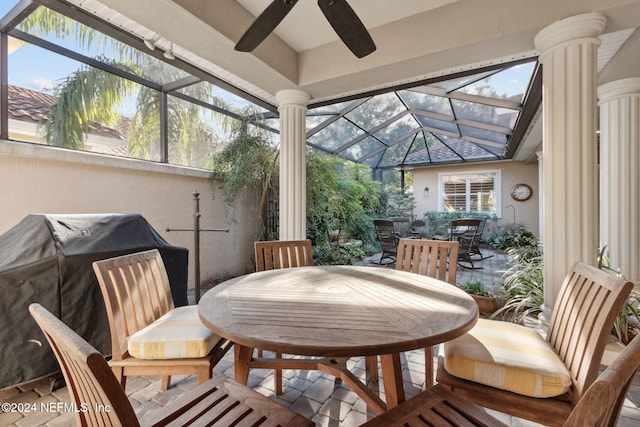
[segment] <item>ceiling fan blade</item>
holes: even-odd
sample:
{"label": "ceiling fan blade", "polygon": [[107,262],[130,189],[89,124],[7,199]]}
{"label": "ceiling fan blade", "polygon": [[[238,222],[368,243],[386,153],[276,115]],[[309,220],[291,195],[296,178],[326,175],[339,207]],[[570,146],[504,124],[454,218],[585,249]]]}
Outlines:
{"label": "ceiling fan blade", "polygon": [[365,27],[355,12],[349,5],[346,0],[318,0],[318,4],[327,19],[335,31],[349,49],[360,59],[376,50],[375,44]]}
{"label": "ceiling fan blade", "polygon": [[256,19],[252,25],[248,29],[237,43],[235,47],[236,51],[250,52],[254,50],[277,26],[286,16],[297,2],[299,0],[274,0]]}

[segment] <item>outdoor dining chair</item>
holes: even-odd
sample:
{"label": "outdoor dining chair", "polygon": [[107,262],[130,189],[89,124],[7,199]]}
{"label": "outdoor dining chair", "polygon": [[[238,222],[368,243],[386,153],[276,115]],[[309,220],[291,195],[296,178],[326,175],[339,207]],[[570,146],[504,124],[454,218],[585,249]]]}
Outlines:
{"label": "outdoor dining chair", "polygon": [[616,317],[633,288],[632,282],[621,279],[578,261],[568,273],[560,290],[545,340],[533,329],[508,322],[482,319],[467,333],[444,344],[438,359],[437,382],[453,391],[456,395],[483,406],[546,425],[558,426],[563,424],[597,376],[604,350]]}
{"label": "outdoor dining chair", "polygon": [[[477,406],[438,384],[364,424],[361,427],[445,426],[470,426],[497,427],[506,425]],[[606,370],[591,384],[562,425],[566,427],[612,427],[616,425],[629,387],[640,365],[640,335],[634,338]]]}
{"label": "outdoor dining chair", "polygon": [[[415,273],[445,281],[455,286],[456,282],[458,251],[459,243],[454,241],[440,241],[421,239],[399,239],[396,263],[396,270]],[[433,372],[434,356],[432,347],[426,347],[425,352],[425,383],[427,387],[433,384]],[[377,364],[374,356],[368,356],[365,361],[372,380],[377,380]]]}
{"label": "outdoor dining chair", "polygon": [[[256,266],[256,272],[261,271],[309,266],[313,266],[313,256],[311,242],[308,240],[275,241],[258,241],[254,243]],[[274,369],[274,390],[277,395],[282,394],[282,369]],[[257,356],[262,358],[263,354],[262,349],[257,349]],[[283,354],[276,352],[274,358],[281,358]]]}
{"label": "outdoor dining chair", "polygon": [[313,255],[310,240],[292,240],[290,241],[258,241],[254,243],[256,263],[256,271],[262,271],[285,268],[309,266],[313,266]]}
{"label": "outdoor dining chair", "polygon": [[96,427],[103,426],[171,426],[202,425],[223,427],[234,426],[314,426],[313,422],[240,384],[223,374],[219,374],[180,397],[171,399],[165,408],[155,406],[138,417],[125,392],[114,375],[103,355],[40,304],[31,304],[29,308],[31,314],[44,333],[61,367],[72,402],[76,426]]}
{"label": "outdoor dining chair", "polygon": [[166,269],[158,249],[154,249],[94,262],[93,268],[98,280],[105,304],[110,327],[112,352],[109,364],[122,386],[126,388],[126,377],[132,375],[163,375],[162,390],[169,388],[171,375],[198,375],[200,384],[211,378],[213,366],[219,362],[231,346],[231,342],[214,334],[200,321],[196,305],[175,308]]}

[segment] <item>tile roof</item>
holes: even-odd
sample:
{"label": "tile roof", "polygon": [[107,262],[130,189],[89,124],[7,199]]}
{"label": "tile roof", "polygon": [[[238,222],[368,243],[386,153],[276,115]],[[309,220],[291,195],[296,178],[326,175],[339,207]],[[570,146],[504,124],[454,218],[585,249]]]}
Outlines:
{"label": "tile roof", "polygon": [[495,154],[477,144],[460,139],[452,138],[446,141],[409,154],[403,163],[405,165],[419,165],[421,166],[442,163],[462,162],[466,160],[484,160],[498,158]]}
{"label": "tile roof", "polygon": [[[16,120],[32,122],[42,124],[48,120],[50,108],[56,103],[57,99],[55,96],[32,90],[12,85],[8,85],[8,107],[9,117]],[[130,119],[121,116],[115,128],[102,125],[101,123],[94,122],[89,125],[89,133],[95,135],[127,141],[128,137],[128,132],[130,123]]]}
{"label": "tile roof", "polygon": [[8,103],[9,117],[19,120],[40,123],[46,121],[50,107],[55,104],[57,98],[51,95],[31,90],[16,86],[8,85]]}

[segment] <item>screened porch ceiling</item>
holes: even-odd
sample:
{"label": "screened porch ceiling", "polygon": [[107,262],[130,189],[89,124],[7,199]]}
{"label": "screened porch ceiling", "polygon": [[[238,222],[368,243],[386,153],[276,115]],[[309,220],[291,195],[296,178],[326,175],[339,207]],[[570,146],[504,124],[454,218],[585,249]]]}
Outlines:
{"label": "screened porch ceiling", "polygon": [[[465,66],[462,71],[394,85],[390,84],[359,93],[312,99],[307,115],[306,138],[309,147],[378,169],[403,168],[466,162],[492,161],[513,158],[533,126],[540,126],[534,121],[541,102],[541,71],[535,55],[530,53],[510,62],[501,59],[475,69]],[[271,98],[241,81],[237,86],[224,70],[184,47],[172,42],[137,22],[96,0],[39,0],[35,2],[10,0],[17,4],[15,16],[22,17],[40,3],[103,32],[107,36],[135,47],[144,54],[156,57],[171,72],[135,77],[137,81],[236,118],[247,104],[253,104],[262,114],[268,127],[278,133],[277,109]],[[75,59],[116,72],[120,71],[85,52],[72,51],[64,41],[48,39],[44,41],[17,28],[8,31],[12,36],[52,51],[73,55]],[[190,86],[216,85],[215,97],[225,102],[219,103],[214,99],[197,99],[190,95]],[[604,37],[601,50],[609,52],[610,58],[631,33],[627,32],[623,37]],[[159,48],[151,52],[143,43],[152,38]],[[432,1],[429,7],[435,8],[451,1]],[[171,52],[169,61],[164,52]],[[179,4],[189,1],[175,1]]]}
{"label": "screened porch ceiling", "polygon": [[310,109],[307,114],[307,144],[316,149],[376,168],[407,167],[463,162],[499,160],[509,158],[515,151],[523,133],[517,129],[527,129],[540,102],[540,82],[539,69],[535,58],[461,76],[452,76],[448,78],[348,101]]}

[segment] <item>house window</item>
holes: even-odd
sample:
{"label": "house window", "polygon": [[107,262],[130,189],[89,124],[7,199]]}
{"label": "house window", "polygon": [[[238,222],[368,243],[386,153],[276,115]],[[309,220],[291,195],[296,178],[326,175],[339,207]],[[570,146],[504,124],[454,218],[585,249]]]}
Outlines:
{"label": "house window", "polygon": [[499,208],[500,204],[500,171],[488,171],[484,172],[447,174],[439,174],[439,211],[462,211],[492,213],[500,216]]}

